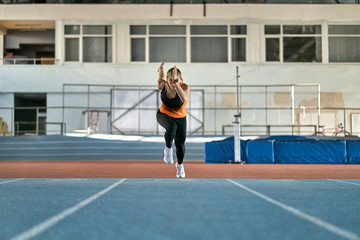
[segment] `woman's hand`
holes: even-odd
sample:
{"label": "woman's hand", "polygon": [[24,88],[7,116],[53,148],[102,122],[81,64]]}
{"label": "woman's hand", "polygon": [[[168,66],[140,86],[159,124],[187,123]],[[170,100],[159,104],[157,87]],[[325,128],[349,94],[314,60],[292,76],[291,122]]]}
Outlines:
{"label": "woman's hand", "polygon": [[159,67],[158,70],[158,76],[157,85],[158,89],[162,90],[165,84],[166,79],[163,66],[164,66],[164,62],[162,62]]}
{"label": "woman's hand", "polygon": [[159,79],[164,80],[166,80],[163,65],[164,67],[164,62],[162,62],[159,67],[158,69]]}
{"label": "woman's hand", "polygon": [[176,66],[174,66],[172,74],[172,81],[177,80],[178,80],[177,70]]}

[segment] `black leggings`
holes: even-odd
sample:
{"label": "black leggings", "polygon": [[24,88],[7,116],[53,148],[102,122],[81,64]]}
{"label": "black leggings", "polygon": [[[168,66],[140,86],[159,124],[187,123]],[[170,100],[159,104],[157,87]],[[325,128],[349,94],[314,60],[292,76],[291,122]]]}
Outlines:
{"label": "black leggings", "polygon": [[171,149],[173,140],[175,140],[176,152],[177,160],[178,164],[182,164],[184,159],[185,151],[186,129],[186,117],[182,118],[174,118],[162,113],[158,110],[157,113],[156,118],[157,116],[157,121],[160,125],[166,129],[164,136],[165,137],[166,147]]}

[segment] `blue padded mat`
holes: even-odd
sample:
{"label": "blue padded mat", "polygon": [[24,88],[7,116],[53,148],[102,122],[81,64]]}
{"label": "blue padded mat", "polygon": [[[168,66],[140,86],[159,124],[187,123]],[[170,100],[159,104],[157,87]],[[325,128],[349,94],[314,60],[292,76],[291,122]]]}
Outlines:
{"label": "blue padded mat", "polygon": [[[234,162],[234,137],[230,137],[223,140],[218,141],[214,141],[205,143],[205,162],[208,163],[215,163]],[[246,146],[247,148],[247,141],[245,141],[241,140],[240,145],[241,143],[241,158],[243,161],[247,161]]]}
{"label": "blue padded mat", "polygon": [[[320,138],[316,137],[294,136],[272,136],[268,137],[248,140],[241,140],[241,159],[246,162],[251,163],[288,163],[322,164],[360,164],[360,141],[346,138],[330,137],[324,137]],[[205,143],[205,163],[221,163],[234,161],[234,138],[230,137],[224,140]]]}
{"label": "blue padded mat", "polygon": [[346,148],[346,141],[291,141],[275,141],[274,149],[275,163],[291,163],[326,164],[330,163],[333,164],[342,164],[347,163]]}
{"label": "blue padded mat", "polygon": [[358,141],[347,141],[347,157],[348,163],[353,164],[360,164],[360,142]]}
{"label": "blue padded mat", "polygon": [[267,141],[249,141],[247,145],[247,149],[248,161],[246,162],[253,163],[274,163],[274,140],[269,140]]}

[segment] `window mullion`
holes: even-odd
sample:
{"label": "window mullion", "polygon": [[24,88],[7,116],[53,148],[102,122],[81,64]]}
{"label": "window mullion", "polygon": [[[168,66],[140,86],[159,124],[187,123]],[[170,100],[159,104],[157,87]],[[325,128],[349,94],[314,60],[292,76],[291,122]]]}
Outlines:
{"label": "window mullion", "polygon": [[79,62],[82,63],[83,63],[83,24],[80,24],[80,31],[79,46]]}
{"label": "window mullion", "polygon": [[146,25],[146,32],[145,47],[145,62],[148,63],[150,62],[149,53],[150,50],[149,45],[149,25]]}
{"label": "window mullion", "polygon": [[191,37],[190,26],[188,23],[186,26],[186,63],[191,63]]}
{"label": "window mullion", "polygon": [[279,48],[280,52],[280,63],[284,63],[283,54],[284,56],[283,41],[283,26],[281,23],[280,28],[280,40],[279,38],[280,44]]}
{"label": "window mullion", "polygon": [[227,36],[228,42],[227,40],[228,44],[227,50],[228,54],[228,63],[232,62],[232,41],[230,29],[230,25],[227,25]]}
{"label": "window mullion", "polygon": [[326,63],[325,64],[329,63],[329,50],[328,31],[328,27],[326,23],[323,23],[322,26],[322,41],[321,39],[322,45],[322,63]]}

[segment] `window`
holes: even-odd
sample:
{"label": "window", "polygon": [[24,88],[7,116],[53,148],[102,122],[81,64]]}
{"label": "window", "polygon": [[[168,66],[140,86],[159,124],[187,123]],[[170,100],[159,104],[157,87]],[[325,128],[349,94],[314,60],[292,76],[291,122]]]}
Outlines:
{"label": "window", "polygon": [[146,28],[145,24],[140,26],[130,26],[131,44],[131,61],[134,62],[143,62],[146,60],[145,51],[146,51],[145,46],[146,32]]}
{"label": "window", "polygon": [[321,27],[321,25],[265,25],[265,36],[266,56],[265,58],[267,62],[322,62]]}
{"label": "window", "polygon": [[329,47],[329,62],[360,62],[360,25],[328,25]]}
{"label": "window", "polygon": [[191,26],[191,62],[228,62],[228,37],[230,38],[231,56],[231,61],[246,61],[246,26],[239,25],[241,26],[234,25],[230,26],[230,36],[228,36],[228,25],[216,25],[212,26],[202,25]]}
{"label": "window", "polygon": [[112,25],[65,25],[64,31],[65,35],[65,62],[96,62],[101,63],[112,62]]}
{"label": "window", "polygon": [[245,26],[239,25],[241,26],[232,25],[231,27],[230,25],[231,43],[231,47],[232,61],[242,61],[242,62],[246,61],[246,43],[247,27]]}
{"label": "window", "polygon": [[79,62],[79,49],[80,29],[80,25],[68,25],[64,27],[65,39],[65,61]]}
{"label": "window", "polygon": [[[132,62],[185,62],[218,62],[241,61],[246,61],[246,41],[247,29],[245,25],[194,25],[190,26],[182,25],[130,25],[131,59]],[[188,28],[190,36],[186,33]],[[190,52],[190,56],[186,55]]]}
{"label": "window", "polygon": [[186,62],[186,25],[160,25],[162,26],[154,25],[149,25],[149,62]]}
{"label": "window", "polygon": [[149,25],[148,28],[144,25],[140,26],[132,25],[134,26],[130,26],[131,44],[131,62],[146,62],[146,41],[148,41],[149,47],[149,62],[186,62],[186,25]]}

